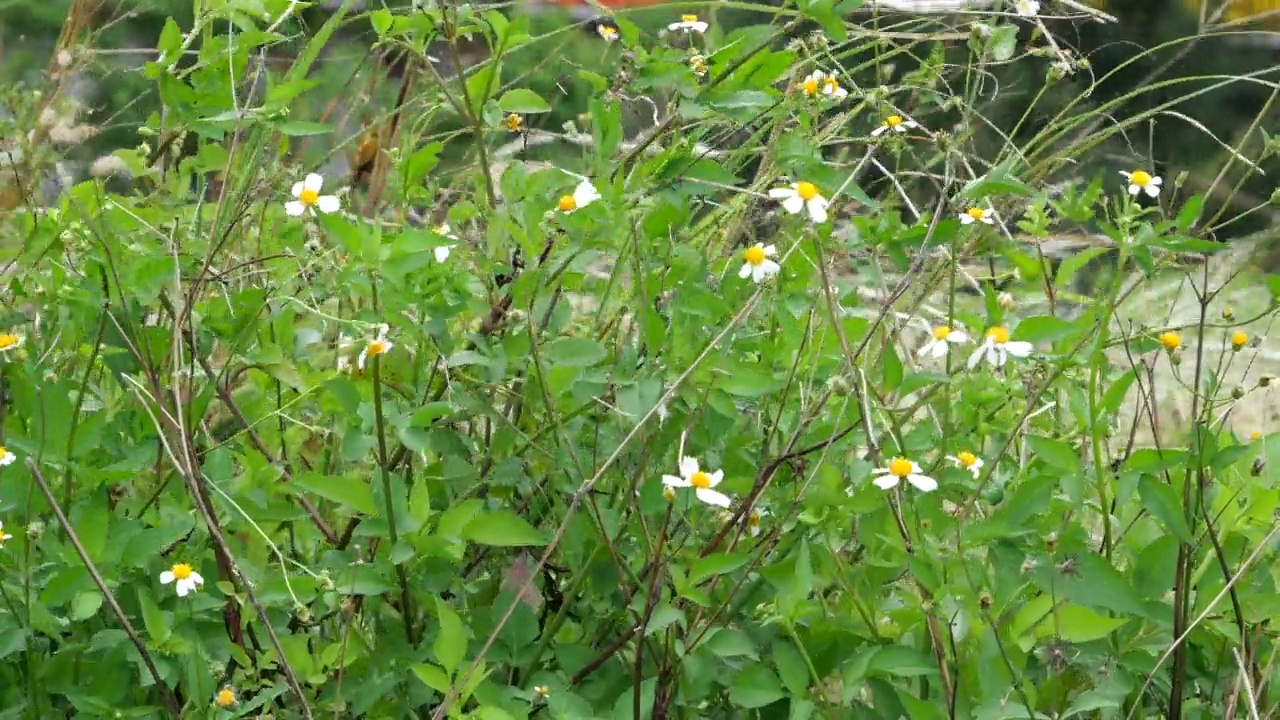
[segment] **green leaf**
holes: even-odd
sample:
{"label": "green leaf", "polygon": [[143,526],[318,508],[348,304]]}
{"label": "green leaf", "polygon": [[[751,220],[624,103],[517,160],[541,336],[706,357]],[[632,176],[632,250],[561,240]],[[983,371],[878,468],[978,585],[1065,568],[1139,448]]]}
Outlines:
{"label": "green leaf", "polygon": [[1002,24],[993,29],[988,45],[989,50],[996,61],[1003,62],[1012,58],[1017,48],[1017,26],[1012,24]]}
{"label": "green leaf", "polygon": [[140,588],[138,594],[139,606],[142,612],[145,627],[152,640],[157,643],[162,643],[168,639],[171,633],[171,629],[168,624],[167,615],[158,607],[149,594]]}
{"label": "green leaf", "polygon": [[1033,343],[1049,343],[1078,333],[1079,329],[1076,324],[1060,318],[1046,315],[1028,317],[1019,322],[1014,333],[1014,339]]}
{"label": "green leaf", "polygon": [[911,677],[938,673],[936,661],[929,655],[913,648],[899,645],[881,646],[871,659],[867,671],[869,675],[877,672],[900,677]]}
{"label": "green leaf", "polygon": [[437,617],[439,624],[433,647],[433,654],[448,676],[452,676],[464,657],[467,645],[467,639],[461,619],[451,606],[437,596],[435,600]]}
{"label": "green leaf", "polygon": [[544,349],[544,357],[548,364],[553,366],[584,367],[595,365],[606,357],[607,353],[603,346],[589,338],[581,338],[563,337],[552,342]]}
{"label": "green leaf", "polygon": [[805,697],[810,679],[807,665],[801,653],[789,639],[780,638],[775,641],[773,648],[774,664],[788,692],[794,697]]}
{"label": "green leaf", "polygon": [[511,113],[532,114],[551,112],[551,106],[534,91],[523,88],[515,88],[504,93],[499,101],[499,107],[505,112]]}
{"label": "green leaf", "polygon": [[1070,445],[1062,441],[1035,435],[1029,435],[1026,439],[1031,450],[1037,457],[1056,469],[1071,472],[1078,471],[1081,467],[1081,457]]}
{"label": "green leaf", "polygon": [[990,169],[985,175],[969,182],[961,191],[961,196],[974,201],[992,196],[1009,195],[1028,197],[1035,193],[1035,189],[1025,183],[1012,174],[1012,168],[1016,160],[1012,159]]}
{"label": "green leaf", "polygon": [[94,590],[78,593],[71,603],[70,618],[74,621],[82,621],[95,616],[105,600],[99,591]]}
{"label": "green leaf", "polygon": [[366,480],[340,476],[326,475],[315,472],[307,472],[294,476],[291,487],[313,493],[345,507],[367,515],[376,515],[377,511],[371,488]]}
{"label": "green leaf", "polygon": [[543,533],[535,528],[520,516],[508,510],[493,510],[479,515],[470,521],[462,531],[463,538],[479,544],[502,547],[539,546],[547,544]]}
{"label": "green leaf", "polygon": [[1058,608],[1040,623],[1037,629],[1037,636],[1041,638],[1052,637],[1059,637],[1067,642],[1080,643],[1088,642],[1104,638],[1129,621],[1125,617],[1106,617],[1088,608],[1074,604],[1067,604]]}
{"label": "green leaf", "polygon": [[729,692],[729,701],[739,707],[750,709],[765,707],[781,699],[784,695],[779,679],[769,668],[762,664],[754,664],[736,675]]}
{"label": "green leaf", "polygon": [[764,109],[769,108],[779,102],[774,94],[759,90],[738,90],[712,93],[704,100],[710,108],[719,110]]}
{"label": "green leaf", "polygon": [[1185,518],[1175,489],[1151,475],[1144,474],[1139,480],[1138,491],[1144,508],[1156,518],[1164,528],[1172,533],[1185,543],[1190,544],[1195,541]]}
{"label": "green leaf", "polygon": [[427,663],[422,663],[411,666],[411,670],[417,679],[434,690],[442,694],[447,694],[451,687],[451,683],[447,674],[440,668],[434,665]]}
{"label": "green leaf", "polygon": [[695,585],[708,578],[730,572],[742,566],[748,561],[749,557],[746,553],[714,553],[698,560],[690,570],[687,582],[691,585]]}

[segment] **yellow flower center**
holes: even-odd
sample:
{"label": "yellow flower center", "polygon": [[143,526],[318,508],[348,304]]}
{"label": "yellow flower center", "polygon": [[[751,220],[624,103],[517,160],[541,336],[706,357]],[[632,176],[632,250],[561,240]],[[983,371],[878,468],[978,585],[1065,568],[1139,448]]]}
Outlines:
{"label": "yellow flower center", "polygon": [[897,127],[903,123],[903,118],[898,115],[891,115],[886,118],[884,122],[885,126],[891,128]]}
{"label": "yellow flower center", "polygon": [[965,451],[958,453],[957,458],[962,466],[966,468],[971,467],[977,461],[977,457],[972,453]]}
{"label": "yellow flower center", "polygon": [[903,478],[911,474],[913,467],[911,463],[907,458],[899,457],[892,460],[888,465],[888,469],[890,474]]}
{"label": "yellow flower center", "polygon": [[1005,327],[998,326],[989,329],[986,333],[986,337],[994,344],[1001,345],[1008,342],[1010,338],[1010,333]]}
{"label": "yellow flower center", "polygon": [[319,198],[319,194],[317,191],[310,189],[303,189],[298,197],[299,201],[308,206],[317,204]]}
{"label": "yellow flower center", "polygon": [[1181,345],[1181,337],[1175,332],[1170,331],[1159,334],[1159,341],[1166,350],[1171,351],[1178,349]]}
{"label": "yellow flower center", "polygon": [[577,207],[577,201],[570,195],[566,195],[561,197],[558,204],[558,209],[563,212],[569,212],[575,210]]}
{"label": "yellow flower center", "polygon": [[766,260],[766,254],[764,248],[760,244],[747,249],[744,254],[744,258],[747,263],[756,266],[760,265]]}
{"label": "yellow flower center", "polygon": [[1137,170],[1132,173],[1130,177],[1131,183],[1139,187],[1146,187],[1152,181],[1152,177],[1147,171]]}
{"label": "yellow flower center", "polygon": [[599,33],[601,37],[607,40],[612,40],[616,38],[618,34],[618,30],[612,27],[603,25],[599,27]]}
{"label": "yellow flower center", "polygon": [[681,21],[686,24],[698,22],[698,15],[687,14],[682,16]]}
{"label": "yellow flower center", "polygon": [[761,514],[757,511],[752,511],[748,517],[747,522],[748,528],[755,528],[760,526],[761,522]]}
{"label": "yellow flower center", "polygon": [[224,688],[217,693],[215,697],[215,703],[220,707],[227,708],[235,704],[236,698],[234,692],[228,688]]}
{"label": "yellow flower center", "polygon": [[1262,431],[1255,431],[1249,435],[1249,441],[1257,441],[1263,437]]}
{"label": "yellow flower center", "polygon": [[966,210],[966,214],[975,220],[981,221],[985,216],[985,210],[978,208],[970,208]]}
{"label": "yellow flower center", "polygon": [[21,341],[17,335],[9,333],[4,334],[0,334],[0,350],[2,350],[18,345]]}
{"label": "yellow flower center", "polygon": [[690,478],[690,483],[694,488],[701,489],[707,489],[711,487],[711,478],[704,472],[700,471],[694,473]]}
{"label": "yellow flower center", "polygon": [[823,85],[824,91],[835,93],[839,88],[839,82],[833,77],[824,78]]}
{"label": "yellow flower center", "polygon": [[951,328],[944,326],[938,326],[933,329],[932,335],[935,340],[944,341],[949,337],[952,332]]}
{"label": "yellow flower center", "polygon": [[819,195],[819,189],[815,184],[808,182],[799,182],[796,187],[796,193],[801,199],[807,202],[812,200]]}
{"label": "yellow flower center", "polygon": [[1233,347],[1238,348],[1242,347],[1248,343],[1248,335],[1243,331],[1235,331],[1231,337],[1231,343]]}
{"label": "yellow flower center", "polygon": [[522,123],[522,119],[520,115],[513,113],[507,116],[506,121],[506,125],[509,131],[514,132],[519,130]]}
{"label": "yellow flower center", "polygon": [[818,89],[818,81],[811,78],[805,80],[802,84],[803,91],[808,95],[813,95],[817,93]]}
{"label": "yellow flower center", "polygon": [[193,571],[190,565],[185,563],[177,563],[170,569],[176,580],[185,580],[191,577]]}
{"label": "yellow flower center", "polygon": [[385,354],[388,349],[387,342],[380,340],[370,341],[367,347],[367,356],[375,356]]}

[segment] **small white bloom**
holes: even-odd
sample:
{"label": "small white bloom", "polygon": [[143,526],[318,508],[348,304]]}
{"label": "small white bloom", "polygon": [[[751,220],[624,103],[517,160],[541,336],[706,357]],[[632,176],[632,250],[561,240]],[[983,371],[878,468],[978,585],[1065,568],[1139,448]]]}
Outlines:
{"label": "small white bloom", "polygon": [[923,492],[930,492],[938,487],[936,480],[922,474],[922,470],[918,464],[903,457],[897,457],[890,461],[886,467],[874,469],[873,484],[882,489],[890,489],[895,487],[904,480]]}
{"label": "small white bloom", "polygon": [[589,180],[583,180],[577,186],[572,194],[562,196],[558,202],[557,209],[566,214],[570,213],[587,206],[601,197],[596,189]]}
{"label": "small white bloom", "polygon": [[952,462],[958,467],[970,471],[975,480],[980,475],[980,471],[983,466],[983,460],[972,453],[967,451],[963,451],[955,456],[947,456],[947,459]]}
{"label": "small white bloom", "polygon": [[204,583],[203,578],[187,563],[176,563],[171,569],[161,573],[160,580],[163,585],[174,583],[176,592],[179,597],[184,597],[191,592],[199,589]]}
{"label": "small white bloom", "polygon": [[801,84],[801,89],[806,96],[813,97],[820,95],[825,98],[838,100],[847,97],[848,91],[841,87],[836,77],[819,70],[814,70]]}
{"label": "small white bloom", "polygon": [[1015,0],[1014,5],[1015,11],[1019,16],[1026,17],[1034,17],[1040,12],[1040,3],[1036,0]]}
{"label": "small white bloom", "polygon": [[871,132],[871,136],[877,137],[889,131],[897,133],[906,133],[909,129],[913,129],[919,127],[918,123],[914,121],[895,114],[886,117],[882,124]]}
{"label": "small white bloom", "polygon": [[331,195],[321,196],[320,191],[323,184],[323,178],[318,174],[312,173],[307,175],[303,181],[294,184],[292,191],[295,200],[287,202],[285,206],[287,214],[291,216],[299,216],[308,211],[314,215],[316,209],[323,213],[331,213],[337,211],[340,206],[339,198]]}
{"label": "small white bloom", "polygon": [[668,31],[674,31],[681,30],[688,32],[704,33],[708,28],[708,24],[698,19],[697,15],[687,14],[682,16],[681,21],[674,23],[668,25]]}
{"label": "small white bloom", "polygon": [[931,331],[931,339],[917,351],[917,355],[938,358],[944,357],[948,352],[950,345],[958,345],[969,341],[967,334],[960,330],[954,329],[948,326],[938,326]]}
{"label": "small white bloom", "polygon": [[368,358],[386,354],[394,347],[393,344],[386,340],[386,335],[389,329],[386,324],[380,324],[378,332],[374,339],[370,340],[358,358],[357,365],[361,371],[365,368]]}
{"label": "small white bloom", "polygon": [[4,543],[12,538],[12,536],[4,531],[2,522],[0,522],[0,548],[4,548]]}
{"label": "small white bloom", "polygon": [[596,23],[596,32],[601,38],[608,42],[613,42],[618,40],[620,36],[618,26],[611,20],[607,19]]}
{"label": "small white bloom", "polygon": [[757,537],[761,534],[762,528],[762,519],[770,515],[769,511],[765,508],[757,507],[748,514],[746,522],[746,526],[749,533],[752,537]]}
{"label": "small white bloom", "polygon": [[991,210],[971,207],[958,215],[962,225],[969,225],[978,222],[990,225],[994,223],[993,214]]}
{"label": "small white bloom", "polygon": [[776,247],[772,245],[765,246],[761,244],[757,244],[748,248],[743,254],[744,264],[739,273],[740,278],[751,277],[755,283],[760,283],[777,274],[780,270],[780,265],[769,258],[776,254]]}
{"label": "small white bloom", "polygon": [[1002,367],[1010,356],[1021,358],[1026,357],[1032,352],[1033,346],[1030,342],[1016,341],[1011,341],[1009,332],[1005,327],[996,326],[987,330],[985,334],[985,341],[970,357],[967,364],[969,369],[973,369],[985,356],[988,363],[997,368]]}
{"label": "small white bloom", "polygon": [[712,473],[707,473],[700,470],[698,461],[691,457],[684,457],[680,459],[679,468],[680,476],[664,475],[662,479],[665,486],[673,488],[694,488],[696,497],[701,501],[707,504],[724,508],[729,506],[730,500],[727,496],[713,489],[723,480],[723,471],[716,471]]}
{"label": "small white bloom", "polygon": [[16,455],[3,446],[0,446],[0,466],[6,466],[11,464],[16,461]]}
{"label": "small white bloom", "polygon": [[1128,191],[1130,195],[1135,196],[1142,192],[1153,198],[1158,197],[1162,183],[1162,178],[1153,175],[1143,170],[1136,170],[1132,172],[1120,171],[1121,175],[1129,182]]}
{"label": "small white bloom", "polygon": [[[433,251],[436,261],[442,263],[446,261],[456,244],[441,245],[434,248]],[[437,226],[434,230],[435,233],[453,241],[459,241],[458,236],[452,232],[449,225],[447,223]]]}
{"label": "small white bloom", "polygon": [[803,209],[807,209],[809,215],[815,223],[824,223],[827,219],[827,209],[829,205],[829,201],[821,195],[817,186],[811,182],[802,181],[785,188],[774,188],[769,191],[769,197],[782,200],[783,207],[789,214],[797,214]]}

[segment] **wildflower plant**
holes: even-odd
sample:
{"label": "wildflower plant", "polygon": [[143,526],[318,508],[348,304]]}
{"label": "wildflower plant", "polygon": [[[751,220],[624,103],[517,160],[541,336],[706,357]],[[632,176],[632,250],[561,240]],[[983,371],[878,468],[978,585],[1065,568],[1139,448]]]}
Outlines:
{"label": "wildflower plant", "polygon": [[[44,87],[0,108],[0,227],[5,327],[0,352],[0,707],[31,715],[503,718],[736,717],[1232,717],[1280,703],[1267,663],[1276,643],[1277,492],[1272,444],[1278,281],[1224,238],[1268,212],[1269,200],[1238,189],[1280,171],[1261,113],[1233,132],[1203,135],[1205,166],[1172,167],[1157,137],[1181,120],[1196,133],[1213,123],[1173,100],[1274,77],[1161,78],[1125,89],[1127,72],[1086,72],[1074,25],[1109,20],[1083,3],[1000,1],[946,14],[870,12],[824,2],[708,4],[699,17],[629,11],[590,19],[456,2],[306,8],[304,2],[200,3],[164,23],[136,75],[153,84],[144,113],[113,152],[132,180],[68,182],[52,202],[30,180],[69,164],[49,133],[71,69],[54,56]],[[369,169],[340,162],[366,136],[378,141]],[[377,39],[353,54],[341,29],[357,26]],[[1184,72],[1157,52],[1151,67]]]}

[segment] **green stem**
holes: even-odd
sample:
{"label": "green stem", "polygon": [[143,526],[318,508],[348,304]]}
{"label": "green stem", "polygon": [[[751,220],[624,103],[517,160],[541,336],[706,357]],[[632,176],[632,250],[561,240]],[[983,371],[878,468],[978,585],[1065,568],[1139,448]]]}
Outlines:
{"label": "green stem", "polygon": [[[379,465],[388,525],[388,531],[393,557],[399,540],[396,522],[388,461],[385,426],[380,375],[380,363],[381,355],[373,355],[373,386],[375,413],[375,421],[379,455]],[[414,633],[409,591],[405,568],[393,560],[401,592],[401,611],[404,622],[406,639],[411,646],[416,644]]]}

